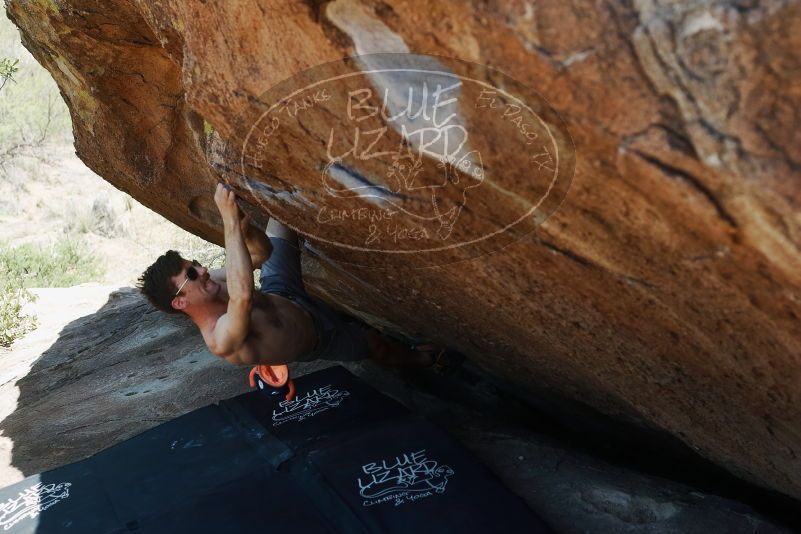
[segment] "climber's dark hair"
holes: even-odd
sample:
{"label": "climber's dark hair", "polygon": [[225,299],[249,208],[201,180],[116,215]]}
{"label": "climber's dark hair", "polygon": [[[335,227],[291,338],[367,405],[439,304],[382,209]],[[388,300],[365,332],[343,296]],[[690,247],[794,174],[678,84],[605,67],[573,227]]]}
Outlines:
{"label": "climber's dark hair", "polygon": [[177,288],[170,279],[181,272],[184,267],[183,259],[177,251],[169,250],[161,256],[150,266],[144,272],[138,280],[137,286],[153,306],[166,313],[184,313],[170,306]]}

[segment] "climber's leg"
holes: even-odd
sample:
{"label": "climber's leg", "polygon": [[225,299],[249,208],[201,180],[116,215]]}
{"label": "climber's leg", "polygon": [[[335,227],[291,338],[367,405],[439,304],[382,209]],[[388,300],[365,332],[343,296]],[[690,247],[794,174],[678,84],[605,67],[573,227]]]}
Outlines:
{"label": "climber's leg", "polygon": [[280,238],[286,241],[296,248],[298,247],[298,237],[296,232],[279,221],[271,217],[268,222],[266,229],[267,236],[271,238],[274,237]]}

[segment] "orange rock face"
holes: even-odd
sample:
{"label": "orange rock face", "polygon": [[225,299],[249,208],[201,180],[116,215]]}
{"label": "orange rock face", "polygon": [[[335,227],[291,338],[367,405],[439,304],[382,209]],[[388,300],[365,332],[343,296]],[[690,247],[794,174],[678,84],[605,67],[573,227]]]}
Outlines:
{"label": "orange rock face", "polygon": [[[31,52],[53,74],[72,113],[77,153],[100,176],[188,230],[221,244],[221,227],[212,199],[214,184],[223,179],[236,188],[246,207],[262,225],[271,214],[307,235],[306,276],[310,289],[378,327],[457,347],[490,373],[523,387],[548,390],[580,400],[613,415],[668,430],[712,460],[751,480],[801,499],[801,273],[799,197],[801,81],[801,5],[767,1],[588,3],[497,1],[463,3],[410,1],[166,1],[11,0],[7,10]],[[365,112],[388,90],[401,109],[407,81],[381,75],[381,63],[338,59],[380,52],[435,55],[411,65],[458,75],[460,86],[453,117],[404,145],[403,123]],[[526,117],[492,116],[479,106],[482,89],[506,91],[505,110],[518,98],[532,107]],[[270,136],[271,110],[294,92],[301,96],[276,135]],[[316,92],[309,88],[325,63],[332,74],[357,76]],[[362,140],[383,126],[388,128],[368,152],[349,152],[357,129]],[[544,167],[523,136],[538,131],[538,146],[561,156]],[[443,131],[469,133],[469,144],[445,151]],[[375,90],[363,107],[348,107],[349,93],[369,86]],[[561,173],[555,183],[543,169]]]}

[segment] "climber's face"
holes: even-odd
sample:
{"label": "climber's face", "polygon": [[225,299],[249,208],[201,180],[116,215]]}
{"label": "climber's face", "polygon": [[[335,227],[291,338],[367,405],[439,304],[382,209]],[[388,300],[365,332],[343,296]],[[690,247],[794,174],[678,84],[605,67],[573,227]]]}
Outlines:
{"label": "climber's face", "polygon": [[170,279],[178,289],[172,303],[173,307],[180,310],[187,311],[190,307],[200,305],[213,299],[219,292],[221,288],[220,284],[211,279],[207,268],[203,267],[200,263],[194,260],[190,261],[184,259],[184,266],[181,272]]}

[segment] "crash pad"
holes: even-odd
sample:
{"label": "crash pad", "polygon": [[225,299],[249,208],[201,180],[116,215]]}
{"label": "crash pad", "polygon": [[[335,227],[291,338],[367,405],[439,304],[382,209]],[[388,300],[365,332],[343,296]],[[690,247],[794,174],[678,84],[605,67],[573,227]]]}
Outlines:
{"label": "crash pad", "polygon": [[256,391],[205,407],[165,423],[81,461],[33,476],[0,490],[0,528],[10,532],[243,532],[247,531],[352,532],[481,531],[546,532],[547,528],[519,497],[510,492],[477,458],[437,427],[363,382],[342,367],[332,367],[296,379],[297,396],[290,401],[274,401]]}

